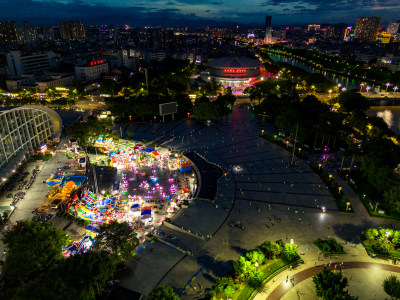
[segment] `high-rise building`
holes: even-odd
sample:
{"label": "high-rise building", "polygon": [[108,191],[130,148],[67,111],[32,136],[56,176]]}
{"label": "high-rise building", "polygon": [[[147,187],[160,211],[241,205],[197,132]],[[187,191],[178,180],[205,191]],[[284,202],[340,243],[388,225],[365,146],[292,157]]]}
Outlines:
{"label": "high-rise building", "polygon": [[57,67],[57,56],[54,52],[34,53],[24,54],[19,51],[11,51],[6,55],[8,72],[10,76],[20,77],[24,74],[33,74],[47,70],[53,68]]}
{"label": "high-rise building", "polygon": [[387,33],[390,34],[395,34],[400,33],[400,20],[396,22],[390,22],[387,29]]}
{"label": "high-rise building", "polygon": [[31,25],[26,21],[22,24],[24,25],[17,28],[18,38],[18,42],[24,44],[30,44],[36,42],[38,38],[38,33],[37,28]]}
{"label": "high-rise building", "polygon": [[60,32],[61,38],[67,40],[75,40],[84,39],[86,38],[86,34],[83,22],[81,21],[61,21],[59,22]]}
{"label": "high-rise building", "polygon": [[335,24],[326,26],[325,31],[325,39],[330,39],[339,40],[343,39],[346,29],[346,25],[342,23],[340,24]]}
{"label": "high-rise building", "polygon": [[271,26],[272,16],[266,16],[265,23],[265,37],[264,42],[267,43],[271,43],[272,35],[272,30]]}
{"label": "high-rise building", "polygon": [[12,43],[17,41],[17,32],[16,25],[14,21],[6,21],[4,22],[0,22],[0,42],[3,43]]}
{"label": "high-rise building", "polygon": [[356,26],[354,32],[354,38],[363,41],[376,41],[379,32],[379,28],[381,19],[380,17],[359,17],[357,20]]}

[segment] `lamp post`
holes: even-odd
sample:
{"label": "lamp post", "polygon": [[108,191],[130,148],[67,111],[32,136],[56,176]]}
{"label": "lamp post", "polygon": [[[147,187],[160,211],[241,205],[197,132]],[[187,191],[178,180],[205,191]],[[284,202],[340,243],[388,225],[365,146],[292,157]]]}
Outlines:
{"label": "lamp post", "polygon": [[319,166],[319,169],[321,169],[322,164],[317,165]]}
{"label": "lamp post", "polygon": [[361,93],[364,86],[365,86],[364,83],[361,83],[360,86],[360,93]]}
{"label": "lamp post", "polygon": [[398,89],[398,87],[396,86],[393,87],[394,92],[395,94]]}
{"label": "lamp post", "polygon": [[346,211],[348,211],[350,204],[350,202],[347,202],[346,205]]}
{"label": "lamp post", "polygon": [[333,179],[332,178],[332,174],[329,174],[329,180]]}
{"label": "lamp post", "polygon": [[386,84],[386,93],[388,89],[388,88],[390,85],[390,83],[386,83],[385,86]]}
{"label": "lamp post", "polygon": [[367,87],[366,86],[367,94],[371,88],[368,86]]}

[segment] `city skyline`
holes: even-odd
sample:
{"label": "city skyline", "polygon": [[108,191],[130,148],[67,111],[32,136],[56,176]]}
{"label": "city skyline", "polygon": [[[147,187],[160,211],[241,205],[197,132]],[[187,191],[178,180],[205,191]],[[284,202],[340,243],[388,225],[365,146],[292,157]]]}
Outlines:
{"label": "city skyline", "polygon": [[[380,16],[383,24],[397,20],[400,13],[400,9],[395,0],[378,0],[373,2],[365,0],[359,0],[355,3],[349,0],[331,1],[303,0],[248,0],[244,8],[240,0],[209,0],[205,1],[189,0],[177,0],[173,1],[163,0],[152,1],[144,0],[134,1],[120,0],[116,1],[106,0],[93,1],[87,0],[66,0],[46,1],[22,0],[17,2],[9,0],[1,0],[3,9],[0,13],[0,20],[13,20],[20,22],[27,20],[33,24],[57,25],[59,20],[66,19],[78,19],[92,25],[107,24],[153,25],[178,26],[202,26],[234,23],[236,24],[263,25],[266,14],[273,16],[272,26],[283,25],[293,25],[317,22],[330,23],[337,23],[342,22],[355,25],[357,17],[364,16]],[[356,10],[353,9],[356,4],[360,8]],[[23,4],[24,10],[19,9]]]}

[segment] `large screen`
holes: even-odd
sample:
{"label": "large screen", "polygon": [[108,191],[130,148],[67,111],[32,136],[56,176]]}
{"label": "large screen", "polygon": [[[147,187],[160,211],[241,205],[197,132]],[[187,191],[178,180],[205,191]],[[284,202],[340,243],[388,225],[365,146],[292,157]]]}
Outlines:
{"label": "large screen", "polygon": [[169,102],[171,103],[167,103],[159,104],[159,112],[161,116],[171,114],[177,113],[177,103],[175,102]]}

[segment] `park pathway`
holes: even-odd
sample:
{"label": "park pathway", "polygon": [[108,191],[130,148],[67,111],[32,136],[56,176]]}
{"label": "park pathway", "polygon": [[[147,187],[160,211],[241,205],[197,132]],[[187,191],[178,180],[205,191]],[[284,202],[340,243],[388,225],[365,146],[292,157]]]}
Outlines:
{"label": "park pathway", "polygon": [[[290,289],[299,284],[303,281],[309,278],[322,271],[325,265],[329,270],[339,270],[340,263],[334,263],[330,264],[325,264],[314,267],[309,268],[305,270],[299,272],[291,276],[287,276],[287,278],[270,293],[266,300],[274,300],[281,299]],[[374,270],[375,269],[388,271],[393,272],[400,273],[400,267],[395,266],[391,265],[378,263],[368,262],[362,262],[355,261],[351,262],[344,262],[342,269],[351,269],[362,268]]]}

